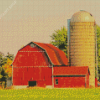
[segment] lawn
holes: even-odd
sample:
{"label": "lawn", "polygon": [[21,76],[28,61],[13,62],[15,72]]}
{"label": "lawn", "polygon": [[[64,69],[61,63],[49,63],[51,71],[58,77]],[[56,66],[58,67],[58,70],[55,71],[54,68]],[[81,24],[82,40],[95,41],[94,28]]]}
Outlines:
{"label": "lawn", "polygon": [[92,89],[94,88],[88,89],[83,89],[85,88],[79,89],[71,89],[73,88],[69,89],[71,88],[67,89],[46,89],[42,88],[44,89],[19,89],[21,90],[17,89],[13,90],[14,89],[0,90],[0,100],[100,100],[100,89],[96,88]]}

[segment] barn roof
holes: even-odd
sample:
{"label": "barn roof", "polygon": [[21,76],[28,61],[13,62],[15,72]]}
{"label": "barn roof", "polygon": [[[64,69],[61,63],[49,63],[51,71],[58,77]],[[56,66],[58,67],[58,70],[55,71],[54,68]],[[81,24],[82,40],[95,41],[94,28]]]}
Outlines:
{"label": "barn roof", "polygon": [[[25,46],[19,50],[17,54],[13,63],[14,64],[15,62],[18,66],[18,61],[20,60],[17,61],[18,58],[19,60],[21,55],[22,56],[23,58],[22,60],[21,58],[19,65],[23,65],[23,63],[26,64],[24,62],[28,59],[26,66],[27,65],[29,61],[29,64],[33,64],[34,62],[33,58],[32,57],[33,53],[32,55],[33,51],[32,53],[33,49],[33,48],[30,47],[30,44],[32,43],[36,45],[38,47],[42,49],[43,49],[43,52],[44,50],[47,55],[51,63],[55,66],[55,65],[60,66],[64,66],[68,65],[68,60],[64,52],[59,49],[53,45],[51,44],[43,43],[35,42],[31,42]],[[28,53],[30,50],[32,52]],[[22,55],[24,54],[25,54],[23,57]],[[25,52],[25,51],[29,51],[27,52]],[[39,60],[40,60],[40,59],[38,56]]]}
{"label": "barn roof", "polygon": [[45,50],[49,58],[53,65],[68,65],[68,60],[64,52],[53,45],[51,44],[44,43],[32,42],[34,43]]}
{"label": "barn roof", "polygon": [[74,67],[76,66],[65,67],[61,66],[63,67],[53,67],[53,75],[55,76],[68,75],[85,75],[89,73],[89,69],[88,66],[84,66]]}

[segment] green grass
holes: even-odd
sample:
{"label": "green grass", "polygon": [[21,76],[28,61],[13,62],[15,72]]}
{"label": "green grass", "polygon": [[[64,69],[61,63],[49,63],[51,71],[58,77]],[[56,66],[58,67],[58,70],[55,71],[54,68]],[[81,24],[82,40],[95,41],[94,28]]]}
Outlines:
{"label": "green grass", "polygon": [[24,89],[16,90],[18,89],[14,90],[11,89],[7,90],[0,90],[0,100],[100,100],[100,89],[95,88],[93,89],[94,88],[90,89],[86,89],[82,88],[84,89]]}

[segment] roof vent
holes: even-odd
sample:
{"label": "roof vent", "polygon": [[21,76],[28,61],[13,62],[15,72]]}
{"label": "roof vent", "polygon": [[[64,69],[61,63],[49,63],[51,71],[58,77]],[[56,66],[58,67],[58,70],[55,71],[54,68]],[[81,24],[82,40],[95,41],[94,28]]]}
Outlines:
{"label": "roof vent", "polygon": [[32,48],[35,47],[35,46],[32,42],[30,45]]}

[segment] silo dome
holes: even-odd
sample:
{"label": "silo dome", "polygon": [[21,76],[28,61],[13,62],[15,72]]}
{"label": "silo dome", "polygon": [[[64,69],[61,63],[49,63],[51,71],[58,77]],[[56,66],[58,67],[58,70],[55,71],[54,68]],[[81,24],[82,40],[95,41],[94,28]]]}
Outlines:
{"label": "silo dome", "polygon": [[93,16],[91,16],[93,15],[85,11],[81,10],[82,11],[77,12],[72,16],[71,21],[72,22],[94,22],[95,21]]}

